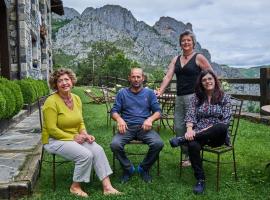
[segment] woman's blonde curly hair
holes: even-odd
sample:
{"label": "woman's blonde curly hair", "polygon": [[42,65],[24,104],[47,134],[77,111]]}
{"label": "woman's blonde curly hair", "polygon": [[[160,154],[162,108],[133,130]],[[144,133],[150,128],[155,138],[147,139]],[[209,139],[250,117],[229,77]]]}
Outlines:
{"label": "woman's blonde curly hair", "polygon": [[77,81],[76,75],[75,74],[71,69],[65,68],[60,68],[54,71],[54,72],[50,74],[49,80],[49,84],[51,88],[51,89],[56,90],[57,90],[57,82],[60,76],[65,75],[63,74],[67,74],[71,80],[73,85],[75,85]]}

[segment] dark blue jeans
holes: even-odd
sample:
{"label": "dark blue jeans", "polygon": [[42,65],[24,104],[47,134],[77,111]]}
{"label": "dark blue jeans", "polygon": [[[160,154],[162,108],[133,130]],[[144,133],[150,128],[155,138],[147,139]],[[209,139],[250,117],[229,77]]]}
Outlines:
{"label": "dark blue jeans", "polygon": [[130,142],[132,140],[139,140],[148,145],[149,149],[144,159],[141,163],[140,166],[145,170],[149,170],[155,161],[157,160],[159,153],[162,149],[164,145],[158,133],[157,133],[153,130],[152,130],[145,132],[141,127],[141,125],[136,125],[134,126],[128,126],[128,129],[125,134],[122,134],[118,133],[114,136],[111,144],[110,145],[112,152],[114,152],[121,165],[124,170],[129,170],[132,165],[131,161],[128,159],[124,150],[124,146]]}
{"label": "dark blue jeans", "polygon": [[203,171],[202,165],[202,161],[200,153],[201,150],[204,145],[208,145],[214,147],[220,146],[224,144],[227,133],[228,125],[223,124],[219,123],[221,124],[216,124],[206,130],[196,134],[193,141],[188,142],[188,146],[189,156],[194,172],[195,177],[197,180],[201,180],[199,179],[205,180],[204,169]]}

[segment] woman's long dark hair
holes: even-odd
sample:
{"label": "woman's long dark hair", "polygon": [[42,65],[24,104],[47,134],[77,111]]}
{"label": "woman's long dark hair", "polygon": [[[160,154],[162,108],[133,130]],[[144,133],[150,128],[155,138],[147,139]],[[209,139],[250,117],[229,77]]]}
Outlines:
{"label": "woman's long dark hair", "polygon": [[215,74],[212,70],[203,70],[198,77],[195,87],[195,93],[197,97],[199,100],[198,104],[199,106],[203,104],[203,102],[207,100],[207,96],[205,92],[205,90],[202,84],[202,78],[208,74],[212,75],[214,79],[215,83],[215,87],[213,92],[211,100],[211,104],[216,104],[220,103],[224,95],[224,92],[222,91],[220,82]]}

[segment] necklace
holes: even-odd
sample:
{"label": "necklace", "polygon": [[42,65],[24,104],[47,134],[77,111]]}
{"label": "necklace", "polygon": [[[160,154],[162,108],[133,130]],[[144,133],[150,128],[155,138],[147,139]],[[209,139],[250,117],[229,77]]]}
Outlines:
{"label": "necklace", "polygon": [[185,54],[183,53],[184,58],[187,59],[191,54],[192,56],[193,52],[192,50],[191,53]]}
{"label": "necklace", "polygon": [[59,94],[59,95],[64,102],[68,108],[72,109],[73,107],[73,100],[71,96],[64,97]]}

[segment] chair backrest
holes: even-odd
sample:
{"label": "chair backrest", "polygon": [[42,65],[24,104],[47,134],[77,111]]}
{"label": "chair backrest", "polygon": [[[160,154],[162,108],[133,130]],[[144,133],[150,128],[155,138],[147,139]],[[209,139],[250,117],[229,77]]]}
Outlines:
{"label": "chair backrest", "polygon": [[235,141],[239,126],[239,124],[241,113],[243,102],[243,100],[232,97],[231,100],[231,104],[232,116],[230,122],[229,129],[228,129],[230,137],[230,140],[233,147],[235,142]]}
{"label": "chair backrest", "polygon": [[101,88],[102,92],[106,107],[108,113],[109,112],[110,112],[112,108],[112,105],[111,104],[114,100],[115,96],[113,94],[112,96],[112,91],[107,88],[108,87],[102,86]]}
{"label": "chair backrest", "polygon": [[161,106],[162,112],[163,113],[167,115],[172,115],[174,114],[175,106],[175,94],[171,93],[167,93],[163,94],[160,98],[159,96],[159,101]]}
{"label": "chair backrest", "polygon": [[38,102],[36,103],[38,103],[39,117],[41,131],[42,131],[43,125],[43,120],[42,107],[48,97],[53,94],[54,93],[44,96],[38,98]]}

